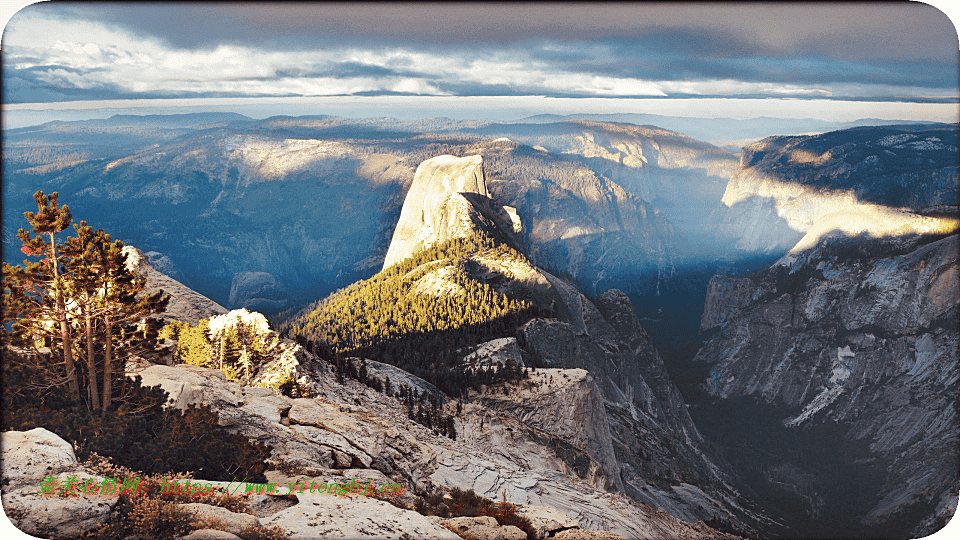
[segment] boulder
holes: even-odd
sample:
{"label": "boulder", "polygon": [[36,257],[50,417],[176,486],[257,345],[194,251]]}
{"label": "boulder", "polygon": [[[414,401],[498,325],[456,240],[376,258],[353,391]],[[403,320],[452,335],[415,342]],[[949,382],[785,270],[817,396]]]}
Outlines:
{"label": "boulder", "polygon": [[536,533],[536,540],[541,540],[548,537],[552,537],[561,531],[571,529],[579,529],[579,522],[560,511],[551,507],[518,505],[515,512],[520,516],[528,519]]}
{"label": "boulder", "polygon": [[74,452],[70,444],[44,428],[36,428],[25,432],[11,431],[0,434],[0,446],[2,450],[2,475],[3,479],[2,504],[7,517],[22,531],[37,537],[50,538],[73,538],[88,530],[96,528],[109,518],[118,500],[116,496],[93,495],[88,496],[48,495],[39,493],[41,482],[48,477],[55,477],[60,481],[66,481],[74,477],[81,482],[91,479],[102,483],[103,478],[78,465]]}
{"label": "boulder", "polygon": [[526,540],[527,534],[515,526],[500,526],[495,518],[487,516],[478,516],[476,517],[462,517],[440,520],[441,524],[461,537],[467,539],[500,540]]}
{"label": "boulder", "polygon": [[2,467],[3,485],[15,484],[58,472],[65,469],[78,467],[78,463],[72,445],[53,433],[43,428],[35,428],[28,431],[4,431],[0,437],[2,442],[3,458]]}
{"label": "boulder", "polygon": [[[206,405],[217,411],[238,406],[240,402],[238,396],[240,385],[234,382],[228,382],[222,371],[198,366],[187,365],[169,366],[154,365],[139,372],[143,386],[160,386],[168,392],[171,405],[177,409],[186,410],[189,405]],[[229,425],[227,418],[221,415],[220,421],[221,425]]]}
{"label": "boulder", "polygon": [[238,536],[229,532],[213,529],[199,529],[185,536],[179,538],[176,540],[240,540],[242,539]]}

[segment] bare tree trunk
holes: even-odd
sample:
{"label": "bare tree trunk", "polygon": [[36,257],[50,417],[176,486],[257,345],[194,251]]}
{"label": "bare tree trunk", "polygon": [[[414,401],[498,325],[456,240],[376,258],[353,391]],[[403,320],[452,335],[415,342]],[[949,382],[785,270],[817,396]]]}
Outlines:
{"label": "bare tree trunk", "polygon": [[250,385],[250,367],[249,354],[245,345],[242,352],[242,362],[244,366],[245,374],[245,383],[243,384]]}
{"label": "bare tree trunk", "polygon": [[87,363],[89,374],[89,380],[88,384],[91,402],[90,410],[95,410],[100,409],[99,394],[97,386],[96,367],[94,352],[92,323],[92,319],[88,306],[83,311],[85,322],[85,328],[87,348]]}
{"label": "bare tree trunk", "polygon": [[105,323],[104,363],[102,409],[105,413],[111,404],[112,392],[112,323],[107,315]]}
{"label": "bare tree trunk", "polygon": [[50,235],[52,252],[50,262],[52,266],[54,277],[54,286],[56,297],[57,309],[60,320],[60,329],[61,339],[63,346],[63,358],[67,373],[68,381],[68,387],[74,399],[80,400],[79,385],[76,370],[72,354],[72,342],[68,325],[66,308],[62,293],[62,284],[59,275],[55,238],[54,234],[51,231]]}

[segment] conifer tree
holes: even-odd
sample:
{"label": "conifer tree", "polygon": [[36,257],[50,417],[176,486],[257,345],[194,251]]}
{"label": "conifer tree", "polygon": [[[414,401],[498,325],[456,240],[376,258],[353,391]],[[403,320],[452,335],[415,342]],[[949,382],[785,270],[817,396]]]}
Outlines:
{"label": "conifer tree", "polygon": [[[146,282],[127,267],[122,242],[112,240],[102,229],[95,231],[84,222],[73,226],[78,236],[67,238],[65,244],[56,243],[56,233],[62,232],[72,221],[68,206],[58,207],[56,193],[46,196],[39,190],[34,196],[38,206],[38,213],[24,213],[36,236],[21,228],[17,235],[23,243],[22,251],[29,256],[42,257],[40,262],[24,261],[24,267],[4,265],[4,308],[16,311],[4,314],[5,319],[12,319],[14,332],[22,342],[37,349],[38,343],[49,344],[51,350],[59,353],[66,373],[61,382],[57,376],[52,385],[67,385],[72,401],[85,402],[90,409],[106,411],[113,399],[113,380],[116,374],[124,380],[122,372],[114,374],[113,364],[155,346],[157,322],[148,316],[165,310],[168,300],[161,292],[151,295],[142,294]],[[74,346],[80,341],[73,334],[75,325],[81,329],[86,351]],[[85,376],[75,365],[75,357],[84,356],[87,371]],[[86,401],[80,398],[81,379],[85,381]],[[103,362],[98,373],[98,360]]]}
{"label": "conifer tree", "polygon": [[33,195],[38,208],[37,214],[28,211],[23,214],[33,229],[34,236],[24,229],[19,229],[17,236],[23,243],[21,251],[29,256],[42,257],[40,262],[24,261],[24,268],[14,267],[4,264],[5,290],[12,286],[19,289],[13,296],[18,300],[17,307],[22,310],[24,322],[21,328],[36,337],[52,334],[47,321],[53,322],[57,327],[57,337],[60,342],[61,357],[66,371],[66,381],[70,394],[75,400],[79,400],[79,383],[73,356],[73,339],[71,334],[65,287],[61,275],[63,268],[56,235],[66,229],[73,221],[68,205],[58,206],[58,192],[46,195],[40,190]]}

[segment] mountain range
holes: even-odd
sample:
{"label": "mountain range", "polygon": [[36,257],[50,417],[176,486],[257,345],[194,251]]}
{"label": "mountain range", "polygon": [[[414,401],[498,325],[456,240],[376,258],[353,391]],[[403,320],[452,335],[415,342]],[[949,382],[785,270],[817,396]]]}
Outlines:
{"label": "mountain range", "polygon": [[[828,537],[899,538],[922,536],[943,527],[957,506],[958,421],[954,407],[958,382],[957,125],[871,125],[809,135],[777,135],[750,143],[739,154],[664,128],[590,118],[534,118],[517,124],[320,117],[252,119],[228,114],[113,118],[101,121],[51,123],[7,132],[4,145],[4,257],[15,251],[11,227],[35,190],[58,191],[78,219],[87,219],[140,249],[138,261],[154,287],[181,283],[178,318],[195,318],[242,307],[270,313],[285,335],[301,342],[294,371],[330,403],[358,405],[349,422],[361,441],[320,456],[284,434],[281,457],[321,470],[362,466],[419,486],[470,487],[481,494],[576,515],[582,527],[639,537],[735,535],[784,538]],[[336,380],[330,358],[311,352],[321,344],[444,397],[446,411],[465,403],[455,443],[424,433],[400,414],[388,440],[410,439],[388,451],[358,418],[365,414],[390,415],[373,389]],[[451,383],[448,378],[509,363],[534,374],[479,384]],[[235,430],[252,438],[281,437],[281,429],[238,410]],[[358,293],[366,290],[428,314],[408,323]],[[280,397],[279,418],[322,414],[316,405]],[[346,338],[346,328],[397,329],[362,347]],[[327,441],[328,420],[299,421],[299,436]],[[181,376],[173,366],[147,367],[172,388]],[[202,396],[219,393],[215,375],[203,372]],[[414,344],[439,343],[436,355]],[[484,299],[466,306],[469,290]]]}

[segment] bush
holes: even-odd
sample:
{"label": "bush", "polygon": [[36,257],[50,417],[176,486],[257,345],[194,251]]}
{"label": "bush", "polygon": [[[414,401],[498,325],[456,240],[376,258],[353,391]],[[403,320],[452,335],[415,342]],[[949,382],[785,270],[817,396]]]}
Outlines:
{"label": "bush", "polygon": [[501,526],[513,525],[524,531],[530,539],[536,538],[536,533],[529,519],[517,514],[515,505],[503,501],[498,503],[477,494],[472,490],[464,490],[454,487],[449,492],[451,500],[445,501],[443,497],[437,494],[429,495],[425,498],[418,497],[415,503],[415,510],[424,515],[434,515],[442,517],[472,517],[485,516],[494,517]]}
{"label": "bush", "polygon": [[[199,529],[224,529],[223,523],[218,520],[198,517],[194,512],[183,509],[179,505],[185,503],[202,503],[224,508],[236,513],[250,513],[246,496],[220,492],[195,496],[184,493],[163,493],[163,476],[144,476],[126,468],[117,466],[97,456],[83,464],[102,475],[117,477],[141,477],[141,492],[137,494],[125,494],[120,496],[117,509],[107,521],[97,528],[86,532],[81,537],[100,540],[122,540],[130,538],[138,538],[142,540],[165,540],[177,538]],[[244,540],[283,540],[289,535],[277,526],[267,527],[252,527],[242,530],[239,536]]]}
{"label": "bush", "polygon": [[72,444],[79,459],[83,460],[95,454],[112,458],[120,465],[148,474],[191,472],[204,479],[228,481],[245,477],[248,481],[265,482],[266,459],[269,455],[269,447],[252,443],[242,436],[228,433],[217,424],[217,414],[207,407],[193,408],[183,411],[163,407],[169,396],[161,387],[141,387],[140,377],[127,381],[127,396],[105,412],[89,411],[72,405],[61,390],[51,389],[36,391],[31,385],[44,382],[35,367],[37,359],[5,350],[3,366],[3,430],[27,430],[37,427],[44,427]]}

